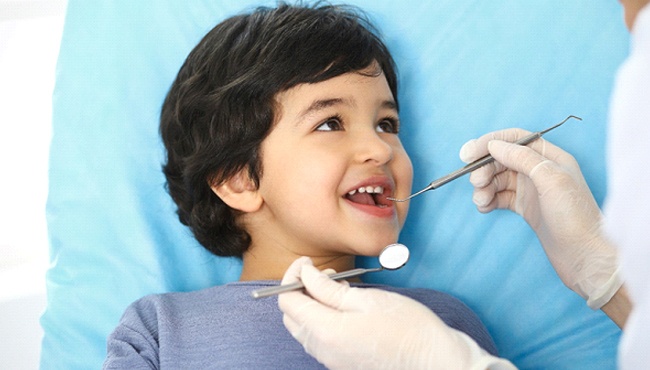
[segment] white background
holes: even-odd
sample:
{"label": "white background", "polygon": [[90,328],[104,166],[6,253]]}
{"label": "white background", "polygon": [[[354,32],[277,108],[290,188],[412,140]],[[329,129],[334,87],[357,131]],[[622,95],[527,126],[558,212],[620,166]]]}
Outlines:
{"label": "white background", "polygon": [[0,369],[38,369],[42,332],[38,320],[45,306],[45,274],[48,258],[48,248],[45,218],[45,204],[47,196],[47,172],[49,145],[51,134],[51,97],[54,84],[55,70],[66,4],[66,0],[0,0]]}

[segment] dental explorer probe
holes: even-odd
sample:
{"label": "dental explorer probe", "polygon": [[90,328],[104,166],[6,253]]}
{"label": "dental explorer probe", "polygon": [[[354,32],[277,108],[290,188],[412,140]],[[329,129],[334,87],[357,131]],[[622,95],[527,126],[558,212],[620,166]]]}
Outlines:
{"label": "dental explorer probe", "polygon": [[[403,199],[399,199],[388,197],[386,199],[397,202],[403,202],[408,200],[427,191],[436,189],[456,179],[481,167],[493,162],[494,158],[489,154],[470,163],[459,169],[432,182],[425,188]],[[518,140],[514,143],[521,145],[526,145],[540,138],[548,132],[560,126],[570,119],[574,118],[581,121],[582,118],[572,115],[570,115],[561,122],[553,126],[541,131],[535,132]]]}

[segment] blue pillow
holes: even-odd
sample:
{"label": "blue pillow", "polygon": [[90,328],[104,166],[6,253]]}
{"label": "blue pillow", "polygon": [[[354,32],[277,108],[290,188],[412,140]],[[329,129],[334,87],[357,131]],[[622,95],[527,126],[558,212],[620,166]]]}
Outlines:
{"label": "blue pillow", "polygon": [[[69,0],[53,98],[53,131],[47,213],[51,246],[51,267],[47,275],[48,306],[41,320],[45,332],[41,361],[43,369],[85,369],[101,367],[105,353],[105,340],[130,302],[149,293],[193,290],[237,280],[242,265],[237,259],[215,257],[203,250],[176,218],[174,205],[165,191],[161,166],[164,152],[158,136],[158,119],[161,102],[186,55],[208,30],[224,18],[261,4],[274,5],[275,1],[95,1]],[[609,97],[615,72],[627,52],[628,40],[618,3],[608,0],[593,0],[524,2],[509,0],[475,1],[465,0],[436,2],[355,0],[349,2],[366,10],[379,27],[399,66],[402,139],[414,163],[414,191],[461,165],[457,152],[464,142],[493,130],[517,126],[532,130],[542,129],[572,114],[583,117],[583,123],[569,122],[546,137],[576,156],[599,203],[605,196],[604,138]],[[471,187],[465,178],[415,199],[401,239],[412,251],[412,258],[404,269],[368,276],[369,281],[401,286],[424,287],[446,291],[464,300],[484,320],[502,354],[523,369],[556,369],[569,368],[614,369],[620,331],[602,312],[590,310],[582,299],[564,287],[546,259],[536,237],[522,219],[507,211],[479,214],[471,202]],[[360,258],[360,265],[376,265],[374,259]]]}

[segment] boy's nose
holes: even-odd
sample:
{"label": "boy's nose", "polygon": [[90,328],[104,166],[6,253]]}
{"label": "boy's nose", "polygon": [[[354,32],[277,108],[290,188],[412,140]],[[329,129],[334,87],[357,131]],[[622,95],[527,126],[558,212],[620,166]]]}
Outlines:
{"label": "boy's nose", "polygon": [[381,137],[379,133],[374,130],[371,134],[359,135],[356,140],[355,147],[356,148],[355,153],[357,161],[362,163],[369,162],[373,162],[378,165],[382,165],[390,162],[393,158],[393,147]]}

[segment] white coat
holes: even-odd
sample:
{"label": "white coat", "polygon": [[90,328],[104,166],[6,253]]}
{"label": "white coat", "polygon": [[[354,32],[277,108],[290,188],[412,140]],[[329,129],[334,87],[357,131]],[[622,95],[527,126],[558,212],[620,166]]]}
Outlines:
{"label": "white coat", "polygon": [[639,369],[648,368],[650,361],[650,4],[637,15],[632,34],[632,43],[629,57],[619,69],[611,102],[608,141],[608,192],[604,209],[606,231],[620,250],[621,273],[634,305],[632,313],[627,322],[619,348],[619,368],[624,369]]}

